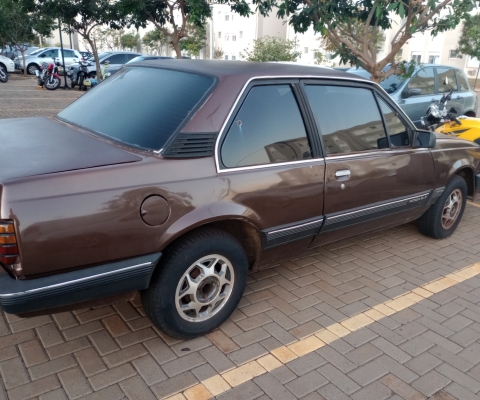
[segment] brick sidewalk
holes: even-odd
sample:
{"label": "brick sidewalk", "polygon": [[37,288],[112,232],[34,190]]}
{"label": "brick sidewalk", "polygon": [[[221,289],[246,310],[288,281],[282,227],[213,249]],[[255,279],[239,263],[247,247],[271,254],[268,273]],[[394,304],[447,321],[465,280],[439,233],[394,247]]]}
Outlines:
{"label": "brick sidewalk", "polygon": [[[220,329],[204,337],[185,342],[173,340],[152,327],[141,307],[138,297],[132,301],[103,307],[25,319],[0,313],[0,399],[124,399],[245,399],[352,399],[357,400],[402,399],[480,399],[480,205],[468,205],[463,220],[455,234],[446,240],[436,241],[420,235],[413,224],[346,240],[304,254],[302,258],[288,261],[250,275],[247,288],[239,308]],[[9,101],[30,104],[28,115],[43,111],[38,105],[45,97],[70,101],[71,92],[32,92],[15,100],[12,93]],[[13,103],[8,114],[23,115],[25,110],[16,110]],[[0,86],[0,104],[5,96]],[[6,115],[0,105],[0,119]],[[23,80],[18,92],[27,86]]]}

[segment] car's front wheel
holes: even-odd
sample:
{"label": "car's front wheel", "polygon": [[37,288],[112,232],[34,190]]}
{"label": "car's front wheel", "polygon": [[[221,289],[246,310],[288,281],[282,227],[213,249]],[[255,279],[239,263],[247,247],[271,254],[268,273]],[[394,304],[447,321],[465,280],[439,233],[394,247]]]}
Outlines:
{"label": "car's front wheel", "polygon": [[27,68],[27,73],[31,75],[35,75],[37,70],[39,69],[38,65],[37,65],[33,63],[31,64],[29,64]]}
{"label": "car's front wheel", "polygon": [[248,260],[240,243],[233,236],[223,231],[209,228],[196,231],[183,238],[164,254],[151,280],[150,287],[142,293],[142,303],[147,315],[157,327],[170,336],[182,339],[189,339],[208,333],[222,324],[236,308],[243,294],[246,283],[248,270]]}
{"label": "car's front wheel", "polygon": [[467,196],[467,186],[465,180],[459,176],[453,176],[447,184],[444,191],[440,197],[418,220],[418,226],[421,233],[427,236],[437,239],[445,238],[451,235],[455,230],[460,222],[465,208]]}

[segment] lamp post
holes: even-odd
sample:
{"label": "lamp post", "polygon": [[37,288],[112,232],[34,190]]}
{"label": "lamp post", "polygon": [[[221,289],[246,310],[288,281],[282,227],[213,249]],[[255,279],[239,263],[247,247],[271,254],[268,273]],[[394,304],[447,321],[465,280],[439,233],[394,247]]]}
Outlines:
{"label": "lamp post", "polygon": [[58,24],[60,40],[61,50],[62,64],[64,79],[64,87],[60,86],[60,88],[66,89],[70,89],[71,88],[67,86],[66,77],[66,71],[64,59],[63,44],[62,33],[61,28],[61,24],[60,17],[58,17]]}

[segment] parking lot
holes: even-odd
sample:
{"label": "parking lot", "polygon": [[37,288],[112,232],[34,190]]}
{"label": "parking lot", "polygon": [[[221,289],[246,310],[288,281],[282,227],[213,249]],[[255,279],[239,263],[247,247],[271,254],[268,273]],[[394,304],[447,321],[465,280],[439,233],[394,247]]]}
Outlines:
{"label": "parking lot", "polygon": [[[251,274],[240,307],[220,329],[204,337],[183,342],[167,337],[150,324],[143,311],[138,296],[131,301],[102,307],[23,319],[0,312],[0,399],[146,399],[307,399],[366,400],[389,399],[480,399],[480,204],[468,203],[461,225],[452,237],[438,241],[420,235],[413,224],[349,239],[306,252],[300,259],[292,259]],[[35,79],[12,78],[8,83],[0,86],[0,118],[52,115],[84,93],[77,90],[42,91],[37,89]]]}

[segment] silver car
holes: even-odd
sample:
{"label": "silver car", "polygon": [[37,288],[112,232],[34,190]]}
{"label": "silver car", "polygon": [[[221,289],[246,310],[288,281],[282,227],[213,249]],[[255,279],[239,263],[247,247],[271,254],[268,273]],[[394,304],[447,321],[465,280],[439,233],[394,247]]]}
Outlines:
{"label": "silver car", "polygon": [[[113,74],[119,70],[122,66],[141,54],[136,52],[122,51],[111,51],[107,52],[103,52],[98,55],[100,65],[106,64],[104,63],[108,61],[108,73]],[[90,65],[88,67],[88,75],[92,76],[96,75],[96,66],[93,57],[87,60],[90,61]],[[79,69],[79,64],[77,63],[66,69],[72,71]]]}
{"label": "silver car", "polygon": [[[26,65],[28,75],[29,74],[34,75],[36,70],[39,69],[43,62],[52,62],[54,58],[56,62],[62,62],[61,49],[60,47],[49,47],[47,48],[41,48],[31,53],[25,57],[25,65],[23,61],[23,57],[16,57],[14,60],[15,64],[15,68],[23,71]],[[63,50],[63,56],[66,68],[82,59],[82,57],[78,50],[74,50],[65,48]]]}
{"label": "silver car", "polygon": [[[421,117],[426,116],[426,112],[432,102],[438,102],[444,94],[449,92],[454,89],[449,106],[453,107],[457,111],[457,115],[464,115],[472,117],[476,117],[477,104],[477,95],[470,86],[467,78],[462,70],[450,66],[434,64],[423,64],[416,67],[414,74],[409,79],[403,79],[397,75],[393,75],[380,83],[380,84],[418,127],[422,127],[421,122]],[[346,71],[367,78],[372,74],[361,68],[351,68]],[[387,65],[386,69],[391,68]]]}

